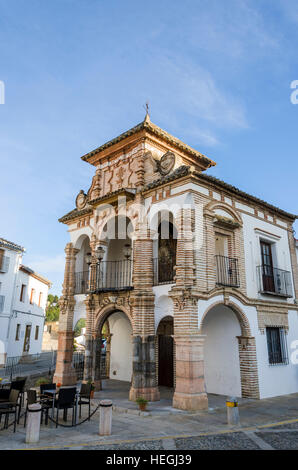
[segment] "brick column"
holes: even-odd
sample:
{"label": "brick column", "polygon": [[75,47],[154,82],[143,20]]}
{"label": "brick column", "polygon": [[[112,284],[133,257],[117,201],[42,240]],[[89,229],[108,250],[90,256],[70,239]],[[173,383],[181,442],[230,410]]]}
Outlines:
{"label": "brick column", "polygon": [[208,408],[208,401],[205,389],[204,376],[204,336],[199,334],[198,325],[198,312],[197,301],[198,297],[195,290],[194,246],[193,241],[194,209],[182,209],[176,221],[176,225],[178,229],[177,255],[176,272],[176,285],[172,289],[169,294],[173,301],[174,305],[174,338],[176,350],[176,383],[173,401],[173,407],[185,410],[196,410]]}
{"label": "brick column", "polygon": [[129,397],[131,401],[141,396],[150,401],[155,401],[161,399],[156,381],[155,335],[154,312],[154,295],[152,287],[153,283],[153,241],[150,237],[150,233],[145,222],[144,226],[136,228],[136,238],[133,245],[133,281],[134,289],[131,294],[133,319],[133,370],[132,383]]}
{"label": "brick column", "polygon": [[56,368],[53,380],[55,382],[59,382],[63,385],[71,385],[77,382],[75,370],[72,366],[73,344],[74,340],[73,321],[75,302],[74,296],[75,280],[75,260],[78,250],[74,249],[72,243],[68,243],[65,249],[66,257],[64,279],[62,295],[59,301],[60,310],[58,340],[58,346]]}
{"label": "brick column", "polygon": [[259,389],[258,370],[257,366],[256,345],[255,337],[243,336],[237,337],[239,345],[240,376],[241,378],[241,394],[243,398],[253,398],[260,399]]}

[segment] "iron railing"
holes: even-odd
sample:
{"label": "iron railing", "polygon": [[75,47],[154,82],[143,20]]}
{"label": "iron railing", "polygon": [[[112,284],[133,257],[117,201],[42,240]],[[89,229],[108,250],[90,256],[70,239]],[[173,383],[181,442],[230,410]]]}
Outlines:
{"label": "iron railing", "polygon": [[33,370],[37,372],[40,371],[40,372],[44,371],[50,374],[55,370],[57,351],[53,351],[43,352],[36,354],[17,356],[13,356],[7,357],[5,362],[4,369],[0,369],[0,376],[7,377],[11,380],[17,376],[24,375],[29,371],[29,372]]}
{"label": "iron railing", "polygon": [[0,273],[4,273],[8,272],[9,266],[9,257],[7,256],[2,256],[2,258],[0,260]]}
{"label": "iron railing", "polygon": [[[73,352],[72,360],[72,364],[75,370],[77,378],[77,380],[83,380],[84,371],[85,353],[83,352]],[[103,379],[107,378],[108,371],[106,370],[107,368],[106,354],[101,353],[100,362],[100,378]]]}
{"label": "iron railing", "polygon": [[75,273],[75,294],[84,294],[88,292],[98,292],[111,291],[128,290],[132,288],[132,260],[128,259],[129,260],[106,261],[100,262],[96,267],[94,275],[91,275],[92,271],[87,271]]}
{"label": "iron railing", "polygon": [[216,263],[216,283],[219,285],[233,287],[240,287],[240,280],[238,264],[238,259],[224,256],[220,255],[215,255]]}
{"label": "iron railing", "polygon": [[291,279],[291,275],[290,271],[275,268],[269,265],[262,265],[257,267],[257,272],[259,287],[259,292],[269,294],[274,294],[286,297],[288,298],[293,296]]}
{"label": "iron railing", "polygon": [[157,285],[164,284],[174,283],[175,269],[174,269],[176,262],[177,261],[173,258],[161,259],[163,258],[154,258],[153,261],[153,266],[154,274],[153,285]]}

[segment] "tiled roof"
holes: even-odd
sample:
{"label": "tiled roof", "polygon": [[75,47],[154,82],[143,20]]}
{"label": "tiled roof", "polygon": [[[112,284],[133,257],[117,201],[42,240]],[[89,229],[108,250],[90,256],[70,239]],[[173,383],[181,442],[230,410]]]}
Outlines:
{"label": "tiled roof", "polygon": [[82,215],[85,215],[89,213],[91,213],[94,211],[90,208],[86,208],[81,210],[75,209],[74,209],[60,218],[58,221],[63,223],[67,221]]}
{"label": "tiled roof", "polygon": [[182,165],[170,174],[162,177],[146,185],[144,189],[145,191],[159,186],[172,181],[176,179],[180,178],[189,174],[190,167],[185,165]]}
{"label": "tiled roof", "polygon": [[174,145],[180,149],[203,161],[209,167],[214,166],[216,163],[204,155],[170,134],[151,122],[147,114],[145,120],[140,123],[127,131],[109,141],[92,151],[82,156],[82,160],[87,161],[93,156],[98,153],[106,149],[132,135],[133,135],[142,130],[146,130],[159,137],[163,139],[169,143]]}
{"label": "tiled roof", "polygon": [[24,265],[20,265],[19,269],[29,274],[36,278],[42,282],[46,284],[50,287],[53,284],[48,279],[36,272],[30,268]]}
{"label": "tiled roof", "polygon": [[0,237],[0,247],[6,248],[11,250],[24,252],[25,250],[25,248],[12,242]]}
{"label": "tiled roof", "polygon": [[211,182],[222,188],[227,189],[228,191],[246,198],[254,202],[255,203],[260,204],[273,211],[279,213],[284,216],[288,217],[292,219],[297,219],[298,215],[293,214],[285,211],[263,200],[249,194],[228,183],[225,182],[213,176],[197,172],[194,174],[201,179],[206,181]]}

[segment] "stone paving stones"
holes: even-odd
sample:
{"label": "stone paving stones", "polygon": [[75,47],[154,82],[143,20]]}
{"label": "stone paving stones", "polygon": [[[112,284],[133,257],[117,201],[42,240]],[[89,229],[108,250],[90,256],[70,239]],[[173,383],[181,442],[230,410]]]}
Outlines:
{"label": "stone paving stones", "polygon": [[258,446],[241,432],[237,433],[232,433],[228,434],[203,436],[190,438],[186,438],[182,439],[180,438],[175,440],[176,446],[178,450],[193,450],[197,449],[202,450],[259,450]]}
{"label": "stone paving stones", "polygon": [[280,433],[272,432],[261,432],[255,433],[260,437],[266,442],[272,446],[276,450],[298,450],[298,429],[297,432],[289,431],[291,432],[284,432]]}

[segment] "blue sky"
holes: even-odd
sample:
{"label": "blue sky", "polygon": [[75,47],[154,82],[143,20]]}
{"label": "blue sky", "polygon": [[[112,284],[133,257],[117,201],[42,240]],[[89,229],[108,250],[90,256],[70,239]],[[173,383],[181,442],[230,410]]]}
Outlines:
{"label": "blue sky", "polygon": [[153,0],[149,2],[104,0],[37,0],[0,0],[0,80],[5,83],[5,104],[0,106],[0,187],[1,217],[0,236],[25,246],[27,251],[23,261],[55,282],[51,292],[60,294],[64,265],[64,248],[69,239],[66,227],[56,220],[74,207],[75,197],[80,189],[88,190],[94,171],[93,167],[81,161],[80,156],[140,122],[144,116],[143,104],[149,99],[152,121],[216,161],[218,165],[208,172],[289,212],[298,213],[297,142],[298,105],[290,104],[290,83],[298,78],[298,3],[294,0]]}

